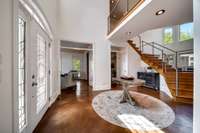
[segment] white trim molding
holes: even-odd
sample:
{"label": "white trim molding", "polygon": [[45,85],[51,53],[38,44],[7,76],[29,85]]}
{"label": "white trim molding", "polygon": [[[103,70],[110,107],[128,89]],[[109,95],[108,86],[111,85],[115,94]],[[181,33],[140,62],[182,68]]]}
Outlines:
{"label": "white trim molding", "polygon": [[32,0],[19,0],[19,1],[29,13],[36,21],[47,34],[52,41],[53,39],[53,33],[51,29],[51,27],[44,15],[36,3]]}

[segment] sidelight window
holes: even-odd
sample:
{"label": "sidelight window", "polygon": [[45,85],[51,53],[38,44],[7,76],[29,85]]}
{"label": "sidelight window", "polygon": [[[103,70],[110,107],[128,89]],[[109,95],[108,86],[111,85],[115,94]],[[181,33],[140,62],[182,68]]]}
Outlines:
{"label": "sidelight window", "polygon": [[26,101],[25,80],[25,48],[25,37],[26,23],[23,19],[19,17],[18,20],[18,45],[17,49],[18,57],[18,89],[18,115],[19,121],[18,121],[19,126],[19,130],[22,131],[26,124]]}

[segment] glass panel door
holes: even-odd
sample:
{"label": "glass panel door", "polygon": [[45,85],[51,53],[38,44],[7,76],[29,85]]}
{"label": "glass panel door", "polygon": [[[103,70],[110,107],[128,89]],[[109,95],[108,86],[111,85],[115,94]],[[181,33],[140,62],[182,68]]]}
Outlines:
{"label": "glass panel door", "polygon": [[38,113],[42,110],[45,105],[47,101],[47,67],[46,62],[47,64],[46,57],[46,43],[44,39],[41,35],[38,34],[37,37],[37,108],[36,106],[37,110],[37,114]]}
{"label": "glass panel door", "polygon": [[47,35],[46,34],[34,20],[32,20],[31,23],[31,40],[30,55],[31,57],[29,61],[30,62],[31,72],[31,76],[30,74],[31,80],[31,84],[30,82],[31,90],[31,94],[32,96],[30,100],[31,100],[30,106],[31,110],[31,118],[30,116],[31,122],[30,131],[28,132],[32,132],[39,122],[47,110],[49,106],[49,91],[50,93],[49,84],[49,76],[48,72],[49,64],[48,58],[49,53],[49,49],[48,45],[50,41]]}
{"label": "glass panel door", "polygon": [[47,72],[46,67],[47,69],[46,62],[47,64],[46,59],[46,43],[44,39],[41,35],[38,34],[37,37],[37,85],[38,83],[37,88],[37,113],[39,113],[45,105],[47,101]]}

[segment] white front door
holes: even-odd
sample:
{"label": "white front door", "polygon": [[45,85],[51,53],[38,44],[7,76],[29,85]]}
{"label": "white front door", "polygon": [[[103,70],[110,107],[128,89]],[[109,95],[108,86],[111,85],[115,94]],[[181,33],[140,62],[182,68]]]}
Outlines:
{"label": "white front door", "polygon": [[42,29],[30,16],[23,8],[19,10],[18,23],[18,44],[16,48],[17,76],[17,85],[18,91],[16,105],[16,118],[18,119],[18,123],[16,123],[16,127],[18,132],[25,133],[31,133],[35,128],[47,110],[49,105],[50,85],[50,73],[49,75],[50,65],[50,50],[49,43],[50,45],[50,40],[47,35]]}
{"label": "white front door", "polygon": [[38,24],[33,20],[31,22],[31,46],[29,50],[29,55],[30,53],[31,58],[29,58],[30,70],[30,74],[31,79],[29,85],[31,90],[30,92],[31,96],[30,103],[30,112],[31,128],[30,126],[31,131],[36,127],[38,123],[41,119],[46,111],[47,111],[49,104],[49,94],[50,90],[49,81],[49,45],[50,41],[48,37]]}

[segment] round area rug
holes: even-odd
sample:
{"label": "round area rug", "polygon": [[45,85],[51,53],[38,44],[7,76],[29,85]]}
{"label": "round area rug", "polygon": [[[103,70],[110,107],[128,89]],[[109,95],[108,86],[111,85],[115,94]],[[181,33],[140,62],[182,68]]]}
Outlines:
{"label": "round area rug", "polygon": [[175,119],[175,114],[171,108],[166,104],[158,99],[141,93],[131,91],[130,94],[131,92],[132,97],[136,100],[137,104],[136,106],[133,106],[128,103],[120,103],[120,102],[122,95],[122,91],[109,91],[101,93],[94,98],[92,102],[92,106],[96,113],[105,120],[115,125],[117,125],[121,127],[127,128],[131,130],[153,131],[168,127],[171,123],[172,124]]}

